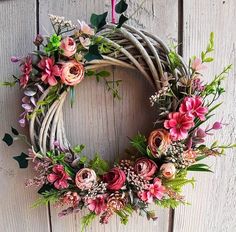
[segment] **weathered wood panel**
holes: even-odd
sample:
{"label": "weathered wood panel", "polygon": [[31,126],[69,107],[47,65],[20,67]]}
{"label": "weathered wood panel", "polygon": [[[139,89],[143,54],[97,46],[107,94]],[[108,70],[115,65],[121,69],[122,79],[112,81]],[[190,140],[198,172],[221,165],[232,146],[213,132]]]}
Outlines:
{"label": "weathered wood panel", "polygon": [[[9,232],[17,231],[22,232],[36,232],[49,231],[48,227],[47,208],[43,207],[39,209],[31,209],[30,207],[38,195],[34,189],[26,189],[24,183],[26,178],[30,177],[34,173],[30,169],[27,171],[19,169],[17,164],[12,158],[12,156],[18,155],[21,150],[27,150],[25,146],[19,143],[16,144],[9,149],[5,144],[0,143],[0,181],[1,185],[0,196],[0,231]],[[11,55],[24,55],[27,51],[31,51],[33,47],[32,40],[36,32],[36,20],[35,22],[36,10],[35,1],[27,0],[23,1],[15,0],[9,1],[0,1],[0,29],[1,33],[0,38],[0,52],[1,56],[0,63],[0,81],[5,81],[11,74],[17,73],[17,65],[14,66],[10,61]],[[20,92],[17,88],[13,89],[5,88],[2,87],[0,91],[0,114],[1,118],[0,131],[1,137],[7,131],[9,131],[11,126],[18,127],[17,118],[21,110],[20,107]]]}
{"label": "weathered wood panel", "polygon": [[[221,100],[225,102],[222,109],[218,111],[215,118],[219,119],[223,118],[223,122],[231,123],[218,134],[210,139],[218,139],[223,143],[235,142],[236,134],[236,110],[235,106],[236,86],[236,73],[235,69],[236,61],[236,55],[235,51],[236,37],[235,27],[236,17],[236,5],[234,0],[228,0],[224,1],[219,0],[215,1],[207,0],[191,0],[193,1],[184,0],[184,6],[183,49],[186,60],[193,54],[200,55],[200,51],[205,48],[208,38],[210,32],[214,30],[216,39],[215,44],[216,49],[215,56],[215,63],[209,65],[209,69],[206,73],[206,79],[212,78],[215,73],[219,73],[226,65],[231,63],[234,65],[225,86],[227,92]],[[236,158],[234,155],[235,151],[228,151],[226,157],[211,159],[208,164],[212,165],[215,174],[199,174],[196,176],[197,182],[195,189],[187,188],[186,193],[187,198],[193,205],[182,207],[176,210],[174,227],[176,232],[200,232],[204,231],[219,232],[231,232],[236,231],[236,218],[235,214],[236,200]]]}
{"label": "weathered wood panel", "polygon": [[[77,89],[77,99],[74,107],[70,109],[69,104],[64,108],[66,127],[69,137],[72,144],[83,143],[87,145],[86,154],[91,157],[96,151],[102,154],[108,160],[113,161],[118,154],[122,154],[128,145],[128,137],[132,137],[139,131],[143,133],[149,133],[153,126],[154,114],[150,114],[150,110],[148,99],[152,92],[150,88],[139,73],[133,71],[120,69],[114,67],[109,69],[112,74],[111,78],[123,80],[121,85],[120,92],[122,101],[114,100],[109,92],[108,93],[103,83],[98,83],[94,80],[85,80]],[[170,38],[177,39],[177,13],[178,9],[177,5],[178,1],[147,1],[134,16],[130,23],[141,28],[145,28],[165,39]],[[97,0],[67,1],[63,0],[53,1],[39,0],[40,31],[44,33],[52,31],[47,16],[48,13],[62,15],[75,21],[77,19],[89,21],[90,14],[94,12],[101,13],[107,10],[110,12],[110,0],[102,1]],[[114,217],[109,225],[105,226],[99,225],[97,220],[89,231],[127,231],[131,232],[136,231],[167,231],[168,225],[168,210],[159,210],[158,214],[159,218],[156,224],[152,222],[148,223],[146,219],[134,216],[126,227],[120,225],[119,219]],[[58,219],[56,210],[52,210],[52,230],[57,232],[70,231],[78,231],[80,224],[81,214],[75,215],[62,219]],[[130,15],[140,7],[139,3],[133,1],[128,1]]]}

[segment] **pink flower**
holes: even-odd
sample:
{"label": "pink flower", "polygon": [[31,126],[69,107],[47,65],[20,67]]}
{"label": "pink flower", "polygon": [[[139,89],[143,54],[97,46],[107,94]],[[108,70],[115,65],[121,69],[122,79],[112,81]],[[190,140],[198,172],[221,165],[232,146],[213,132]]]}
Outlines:
{"label": "pink flower", "polygon": [[213,124],[212,128],[213,130],[217,130],[222,129],[222,123],[217,121]]}
{"label": "pink flower", "polygon": [[140,158],[135,162],[134,167],[135,173],[147,180],[151,180],[157,169],[157,166],[155,162],[147,158]]}
{"label": "pink flower", "polygon": [[170,129],[170,134],[172,137],[172,139],[176,141],[177,140],[184,139],[186,138],[188,134],[188,130],[194,126],[193,118],[189,116],[186,114],[182,114],[178,112],[173,112],[168,115],[169,120],[165,120],[164,125],[164,126],[166,129]]}
{"label": "pink flower", "polygon": [[109,190],[113,190],[115,191],[119,190],[124,186],[126,179],[125,173],[120,169],[118,168],[113,168],[107,173],[103,176],[103,178],[104,182],[108,184],[107,187]]}
{"label": "pink flower", "polygon": [[24,88],[27,86],[29,79],[29,75],[25,74],[21,76],[19,80],[20,81],[20,85],[23,89]]}
{"label": "pink flower", "polygon": [[94,170],[87,168],[82,168],[82,169],[78,171],[75,178],[75,182],[77,187],[82,190],[86,190],[92,188],[92,187],[96,181],[97,177],[96,176],[96,172],[95,174]]}
{"label": "pink flower", "polygon": [[95,34],[93,29],[87,25],[84,21],[80,22],[78,19],[78,21],[80,25],[80,31],[84,34],[92,36]]}
{"label": "pink flower", "polygon": [[63,52],[62,54],[67,57],[70,57],[75,54],[77,50],[77,46],[76,43],[73,38],[69,37],[64,38],[61,42],[61,43],[60,47]]}
{"label": "pink flower", "polygon": [[63,189],[68,188],[69,185],[67,181],[71,179],[67,173],[65,172],[64,167],[63,165],[54,165],[52,169],[53,173],[52,173],[47,176],[47,180],[51,183],[53,183],[55,188],[58,189]]}
{"label": "pink flower", "polygon": [[105,202],[105,197],[103,195],[99,195],[101,196],[98,196],[94,199],[91,198],[87,200],[88,205],[88,209],[98,215],[99,214],[107,209],[107,206]]}
{"label": "pink flower", "polygon": [[41,79],[44,83],[48,83],[51,86],[53,86],[57,84],[57,80],[56,80],[55,76],[60,76],[61,74],[61,73],[60,69],[58,65],[54,65],[55,62],[53,58],[49,58],[45,57],[39,62],[38,67],[43,70],[42,74]]}
{"label": "pink flower", "polygon": [[87,49],[88,49],[89,46],[91,42],[89,38],[79,37],[80,42],[83,47]]}
{"label": "pink flower", "polygon": [[205,119],[205,115],[208,111],[209,110],[205,107],[203,107],[203,101],[201,97],[197,96],[193,97],[185,97],[183,101],[180,106],[179,111],[180,113],[185,114],[186,114],[194,119],[194,117],[198,117],[201,121],[204,121]]}
{"label": "pink flower", "polygon": [[165,177],[163,178],[169,179],[173,179],[175,177],[176,169],[174,164],[172,163],[164,163],[160,168],[160,170],[162,174]]}
{"label": "pink flower", "polygon": [[70,62],[63,63],[61,73],[61,77],[62,83],[67,84],[65,85],[73,86],[79,83],[83,80],[84,76],[84,67],[81,63],[74,61],[68,61]]}
{"label": "pink flower", "polygon": [[201,59],[199,58],[195,58],[193,61],[191,66],[193,70],[198,72],[199,71],[203,70],[207,68],[207,66],[203,64]]}
{"label": "pink flower", "polygon": [[145,202],[152,203],[154,199],[156,199],[161,200],[163,196],[165,191],[165,187],[162,184],[160,179],[156,178],[155,177],[153,184],[149,184],[148,189],[147,191],[143,191],[139,193],[139,196],[141,200]]}

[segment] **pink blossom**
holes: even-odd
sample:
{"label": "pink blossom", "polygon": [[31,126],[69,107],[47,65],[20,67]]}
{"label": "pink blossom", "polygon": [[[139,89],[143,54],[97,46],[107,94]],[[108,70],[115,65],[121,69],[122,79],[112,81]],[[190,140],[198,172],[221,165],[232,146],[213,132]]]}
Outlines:
{"label": "pink blossom", "polygon": [[201,80],[199,76],[196,76],[193,81],[193,90],[201,92],[205,89],[205,86]]}
{"label": "pink blossom", "polygon": [[88,205],[88,209],[93,212],[94,212],[98,215],[99,214],[107,209],[107,206],[105,202],[105,197],[103,195],[99,195],[101,196],[98,196],[94,199],[91,198],[87,200]]}
{"label": "pink blossom", "polygon": [[78,19],[78,21],[80,25],[80,29],[82,33],[88,35],[93,36],[95,34],[93,29],[87,25],[84,21],[80,22]]}
{"label": "pink blossom", "polygon": [[212,128],[213,130],[217,130],[222,129],[222,123],[217,121],[213,124]]}
{"label": "pink blossom", "polygon": [[80,42],[83,47],[87,49],[88,49],[89,46],[91,42],[89,38],[79,37]]}
{"label": "pink blossom", "polygon": [[77,50],[77,46],[76,43],[73,38],[69,37],[64,38],[61,42],[61,46],[60,47],[63,52],[62,54],[67,57],[70,57],[75,54]]}
{"label": "pink blossom", "polygon": [[166,129],[170,129],[170,135],[171,135],[173,140],[177,140],[184,139],[186,138],[188,134],[188,130],[192,128],[194,125],[193,118],[189,116],[186,114],[182,114],[178,112],[173,112],[168,115],[169,120],[165,120],[164,125],[164,126]]}
{"label": "pink blossom", "polygon": [[67,181],[71,179],[67,173],[65,172],[64,167],[63,165],[54,165],[53,170],[52,168],[53,173],[52,173],[47,176],[47,180],[51,183],[53,183],[55,188],[58,189],[64,189],[68,187],[69,185]]}
{"label": "pink blossom", "polygon": [[23,89],[24,88],[27,86],[29,79],[29,75],[27,74],[23,74],[19,79],[20,83],[20,85]]}
{"label": "pink blossom", "polygon": [[165,187],[162,184],[160,179],[159,178],[155,178],[153,184],[149,184],[148,189],[148,190],[140,192],[139,195],[140,199],[144,201],[145,202],[151,203],[155,199],[161,200],[163,196],[165,191]]}
{"label": "pink blossom", "polygon": [[20,69],[23,74],[20,78],[19,81],[20,79],[20,86],[24,88],[25,88],[29,80],[30,74],[32,71],[32,58],[29,56],[28,56],[21,62],[20,67]]}
{"label": "pink blossom", "polygon": [[57,84],[57,80],[56,80],[55,76],[60,76],[61,74],[61,73],[60,69],[58,65],[54,65],[55,62],[53,58],[47,58],[45,57],[39,62],[38,67],[43,70],[41,78],[44,83],[48,83],[51,86],[53,86]]}
{"label": "pink blossom", "polygon": [[197,72],[203,70],[207,68],[207,66],[203,64],[201,59],[199,58],[195,58],[193,61],[191,66],[193,70]]}
{"label": "pink blossom", "polygon": [[205,115],[208,111],[208,109],[207,108],[203,106],[203,101],[201,97],[197,96],[193,97],[185,97],[181,105],[180,106],[180,110],[179,108],[180,113],[185,114],[186,114],[190,117],[194,118],[197,117],[202,121],[206,120],[205,119]]}

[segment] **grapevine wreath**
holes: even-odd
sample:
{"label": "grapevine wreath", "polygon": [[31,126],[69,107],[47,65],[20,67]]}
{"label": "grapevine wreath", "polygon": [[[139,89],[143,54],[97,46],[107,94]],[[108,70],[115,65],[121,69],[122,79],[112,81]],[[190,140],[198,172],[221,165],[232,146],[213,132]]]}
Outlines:
{"label": "grapevine wreath", "polygon": [[[65,207],[58,215],[63,216],[80,211],[84,208],[88,208],[88,214],[82,218],[82,229],[89,225],[98,215],[101,223],[108,223],[109,219],[113,214],[117,214],[121,219],[121,223],[126,224],[130,215],[135,211],[142,215],[146,215],[147,219],[156,219],[155,213],[147,209],[152,202],[161,207],[175,207],[186,202],[181,192],[184,184],[194,184],[194,179],[187,179],[187,173],[191,171],[202,171],[211,172],[208,165],[201,162],[204,158],[223,155],[225,149],[235,147],[234,144],[220,145],[216,141],[209,146],[205,144],[205,139],[224,126],[223,121],[217,121],[205,127],[204,123],[213,116],[213,111],[222,104],[214,102],[225,92],[221,84],[231,66],[227,67],[209,83],[204,83],[202,71],[206,68],[206,64],[214,59],[208,55],[214,50],[213,32],[211,33],[209,43],[206,50],[201,53],[201,58],[193,57],[189,60],[189,65],[185,65],[181,57],[175,52],[175,48],[169,49],[161,39],[151,33],[124,24],[128,19],[124,14],[128,5],[122,0],[113,9],[113,23],[106,23],[107,12],[100,15],[92,14],[90,27],[83,20],[75,25],[61,17],[53,15],[48,15],[55,31],[53,35],[44,37],[38,34],[34,42],[38,49],[24,57],[12,57],[11,61],[19,63],[21,75],[13,77],[15,81],[1,83],[12,86],[18,82],[23,92],[22,105],[24,112],[20,115],[19,124],[24,127],[29,122],[29,129],[30,143],[26,137],[13,128],[11,134],[6,133],[3,139],[10,146],[16,138],[25,140],[30,146],[28,154],[23,153],[13,158],[19,162],[20,168],[26,168],[30,160],[36,172],[35,178],[27,180],[26,186],[38,185],[41,196],[33,206],[50,203]],[[103,80],[115,98],[119,97],[117,85],[108,81],[109,72],[100,69],[112,65],[139,70],[153,88],[153,94],[150,98],[150,104],[158,109],[157,120],[154,124],[155,128],[147,138],[140,133],[129,142],[136,151],[130,150],[127,159],[123,159],[111,166],[107,162],[97,155],[90,161],[83,153],[84,145],[71,146],[66,137],[62,111],[65,100],[69,95],[72,105],[76,85],[90,77],[95,77],[97,81]],[[114,9],[120,15],[118,24],[114,20]]]}

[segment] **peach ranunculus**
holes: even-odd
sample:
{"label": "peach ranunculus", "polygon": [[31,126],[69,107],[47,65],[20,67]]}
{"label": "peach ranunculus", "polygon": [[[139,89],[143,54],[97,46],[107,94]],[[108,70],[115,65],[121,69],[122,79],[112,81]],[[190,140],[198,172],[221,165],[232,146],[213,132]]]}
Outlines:
{"label": "peach ranunculus", "polygon": [[77,50],[77,46],[76,43],[73,38],[69,37],[64,38],[61,42],[61,43],[60,47],[63,53],[62,54],[67,57],[70,57],[75,54]]}
{"label": "peach ranunculus", "polygon": [[153,156],[157,158],[161,156],[161,154],[166,152],[168,148],[171,143],[171,139],[170,135],[167,130],[163,129],[158,129],[153,131],[152,131],[148,139],[148,146]]}
{"label": "peach ranunculus", "polygon": [[61,75],[61,79],[62,83],[67,84],[65,85],[73,86],[79,83],[83,80],[84,76],[84,67],[81,63],[74,61],[69,61],[67,62],[62,64]]}
{"label": "peach ranunculus", "polygon": [[160,168],[161,174],[162,174],[164,178],[169,179],[173,179],[175,177],[176,169],[174,164],[172,163],[164,163]]}
{"label": "peach ranunculus", "polygon": [[153,179],[153,175],[154,175],[157,169],[157,167],[156,163],[152,160],[144,157],[145,158],[140,158],[136,161],[134,165],[134,169],[136,173],[137,174],[142,177],[146,180],[150,180]]}
{"label": "peach ranunculus", "polygon": [[82,168],[82,169],[78,171],[75,178],[75,182],[77,187],[82,190],[86,190],[92,188],[92,187],[96,181],[97,178],[96,175],[95,171],[91,169],[87,168]]}

